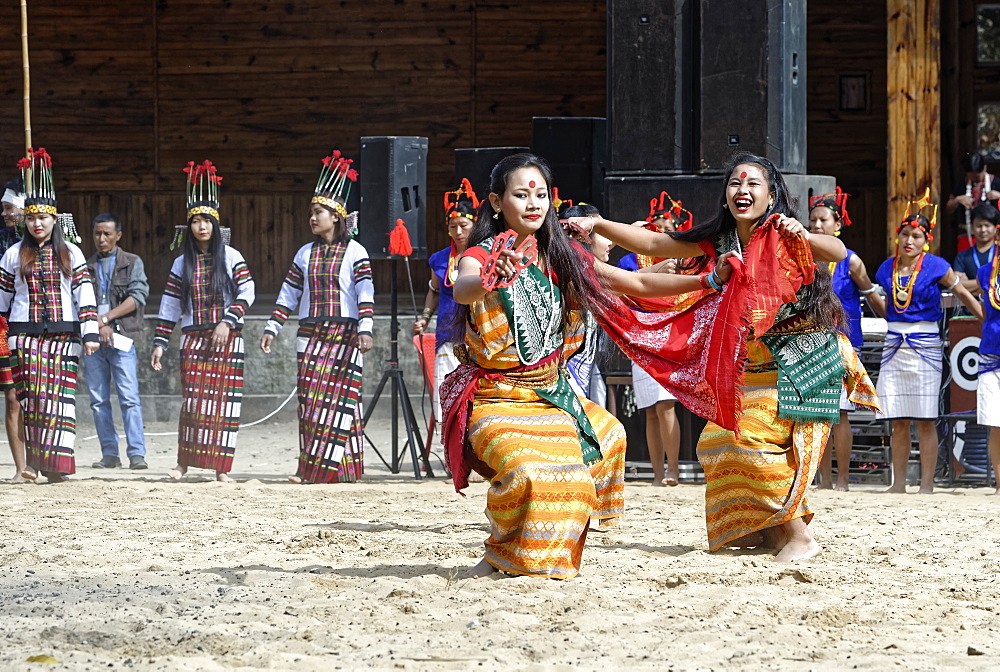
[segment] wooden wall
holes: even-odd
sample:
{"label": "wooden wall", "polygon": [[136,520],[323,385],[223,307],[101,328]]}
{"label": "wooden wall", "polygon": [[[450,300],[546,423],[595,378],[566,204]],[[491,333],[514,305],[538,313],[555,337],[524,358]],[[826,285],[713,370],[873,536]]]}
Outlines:
{"label": "wooden wall", "polygon": [[[808,169],[810,173],[834,175],[842,189],[851,194],[848,209],[854,224],[842,234],[845,244],[861,256],[872,275],[887,253],[885,243],[887,190],[886,186],[887,154],[887,86],[886,3],[867,0],[841,0],[837,2],[808,2],[808,25],[807,75],[808,97]],[[842,110],[840,96],[840,77],[845,76],[864,76],[867,81],[867,107],[863,110]]]}
{"label": "wooden wall", "polygon": [[[296,248],[310,238],[304,217],[320,160],[334,146],[356,157],[361,135],[416,135],[430,138],[428,244],[434,250],[446,244],[439,194],[453,184],[453,148],[530,144],[531,116],[604,116],[605,104],[605,2],[596,0],[508,0],[501,4],[482,0],[138,0],[111,4],[72,0],[29,0],[33,141],[53,155],[61,211],[73,212],[86,235],[92,216],[108,209],[120,215],[127,228],[122,245],[146,258],[155,292],[162,287],[172,254],[168,249],[174,226],[184,218],[182,168],[188,160],[212,159],[224,177],[221,212],[233,229],[233,244],[247,256],[261,293],[276,292]],[[23,146],[18,2],[0,5],[0,93],[9,104],[0,107],[0,175],[10,177]],[[426,275],[422,262],[413,262],[417,286]]]}

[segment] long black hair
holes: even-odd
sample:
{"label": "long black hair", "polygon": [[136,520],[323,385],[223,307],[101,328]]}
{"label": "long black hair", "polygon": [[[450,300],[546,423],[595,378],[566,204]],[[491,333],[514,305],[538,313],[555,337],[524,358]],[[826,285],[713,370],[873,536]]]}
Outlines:
{"label": "long black hair", "polygon": [[[741,152],[734,155],[724,168],[721,193],[715,215],[703,221],[693,225],[691,229],[682,232],[678,231],[667,233],[677,240],[696,243],[706,240],[713,240],[721,234],[736,229],[737,222],[728,208],[727,193],[728,184],[736,167],[743,164],[754,164],[763,168],[773,200],[759,221],[763,222],[774,213],[781,213],[789,217],[796,217],[796,203],[790,196],[783,177],[774,164],[769,159],[747,152]],[[704,269],[709,260],[703,256],[686,261],[684,267],[700,271]]]}
{"label": "long black hair", "polygon": [[[557,278],[562,295],[562,318],[564,329],[569,323],[570,310],[592,310],[592,300],[601,295],[601,288],[596,276],[587,264],[581,263],[580,253],[574,246],[582,250],[582,246],[565,235],[559,224],[555,208],[551,203],[539,229],[535,234],[539,251]],[[547,162],[540,157],[529,153],[520,153],[504,158],[493,168],[490,178],[490,192],[502,198],[511,177],[518,169],[535,168],[540,172],[550,191],[553,183],[553,174]],[[488,198],[482,201],[476,221],[470,234],[467,247],[471,248],[508,230],[501,213],[494,219],[495,212]],[[469,313],[468,305],[459,305],[454,323],[464,329]]]}
{"label": "long black hair", "polygon": [[[221,297],[224,306],[228,307],[236,297],[236,286],[234,280],[230,276],[220,226],[214,217],[208,217],[212,223],[212,233],[207,252],[212,254],[211,292],[213,296]],[[181,304],[184,310],[194,312],[192,303],[194,271],[197,261],[197,256],[202,253],[193,234],[190,229],[190,224],[194,217],[188,219],[188,231],[185,232],[182,250],[184,260],[181,293]]]}

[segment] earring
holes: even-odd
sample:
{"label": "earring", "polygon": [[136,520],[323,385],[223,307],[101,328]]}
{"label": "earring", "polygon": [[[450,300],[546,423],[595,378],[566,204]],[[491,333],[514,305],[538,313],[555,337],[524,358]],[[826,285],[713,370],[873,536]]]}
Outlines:
{"label": "earring", "polygon": [[925,244],[923,247],[923,251],[927,252],[931,249],[930,248],[929,244]]}
{"label": "earring", "polygon": [[839,237],[841,236],[841,232],[842,231],[838,230],[834,233],[834,236]]}
{"label": "earring", "polygon": [[900,244],[899,243],[899,239],[900,238],[896,237],[894,242],[895,242],[896,245]]}
{"label": "earring", "polygon": [[728,209],[728,203],[723,203],[722,206],[724,209]]}
{"label": "earring", "polygon": [[499,219],[500,211],[501,210],[496,210],[493,216],[493,219],[497,220]]}

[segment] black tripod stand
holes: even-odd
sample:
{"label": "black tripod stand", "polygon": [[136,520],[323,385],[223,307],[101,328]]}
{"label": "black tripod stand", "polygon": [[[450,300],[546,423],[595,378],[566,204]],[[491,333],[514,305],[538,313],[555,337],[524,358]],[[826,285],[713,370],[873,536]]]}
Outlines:
{"label": "black tripod stand", "polygon": [[364,415],[363,424],[365,428],[378,403],[387,381],[391,383],[392,413],[391,419],[392,447],[391,462],[386,462],[366,433],[365,438],[393,474],[399,474],[402,464],[403,454],[399,447],[398,436],[399,413],[401,409],[407,434],[407,442],[415,478],[421,479],[421,462],[427,476],[433,479],[434,475],[424,445],[399,364],[398,346],[397,260],[394,256],[391,261],[390,357],[373,397]]}

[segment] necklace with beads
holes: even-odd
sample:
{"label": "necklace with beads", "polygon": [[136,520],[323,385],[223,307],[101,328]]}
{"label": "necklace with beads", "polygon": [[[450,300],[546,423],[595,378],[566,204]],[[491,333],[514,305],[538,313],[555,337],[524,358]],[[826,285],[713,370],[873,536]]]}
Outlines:
{"label": "necklace with beads", "polygon": [[449,254],[447,267],[444,279],[444,285],[447,287],[452,287],[457,279],[458,273],[457,265],[459,257],[460,256],[454,243],[452,243]]}
{"label": "necklace with beads", "polygon": [[992,268],[990,274],[990,279],[987,293],[991,304],[995,309],[1000,310],[1000,257],[997,253],[996,247],[1000,244],[994,244],[994,252],[992,256]]}
{"label": "necklace with beads", "polygon": [[906,311],[910,305],[913,297],[913,291],[915,287],[915,282],[922,267],[922,263],[926,254],[922,251],[914,266],[908,282],[904,284],[900,278],[899,267],[899,255],[894,256],[892,277],[893,293],[893,305],[897,312],[901,313]]}

